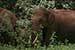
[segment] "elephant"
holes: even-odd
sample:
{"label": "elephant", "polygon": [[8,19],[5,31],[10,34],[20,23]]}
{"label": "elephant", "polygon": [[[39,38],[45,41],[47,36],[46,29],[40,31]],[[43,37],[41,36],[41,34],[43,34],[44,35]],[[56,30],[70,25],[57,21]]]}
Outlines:
{"label": "elephant", "polygon": [[1,43],[5,43],[8,44],[9,42],[14,43],[14,39],[15,41],[14,37],[13,37],[9,35],[7,35],[11,32],[14,32],[15,34],[16,30],[16,21],[17,19],[15,15],[10,11],[6,9],[0,7],[0,41]]}
{"label": "elephant", "polygon": [[[32,33],[31,39],[32,37],[32,44],[34,45],[36,41],[35,38],[36,40],[37,35],[35,35],[35,32],[38,32],[40,29],[43,31],[42,38],[43,36],[42,40],[43,39],[42,43],[44,43],[42,44],[48,46],[49,45],[51,36],[52,36],[53,32],[57,32],[54,34],[58,37],[56,38],[62,42],[64,42],[66,38],[67,40],[68,38],[69,42],[73,42],[74,44],[75,40],[75,10],[71,10],[59,9],[53,9],[49,10],[45,8],[39,7],[40,8],[36,8],[31,12],[33,12],[33,16],[31,16],[31,20],[32,26],[31,27],[32,31],[31,35]],[[41,26],[42,24],[43,28]],[[41,28],[42,28],[43,29],[41,29]],[[34,43],[33,44],[33,42],[34,42]]]}

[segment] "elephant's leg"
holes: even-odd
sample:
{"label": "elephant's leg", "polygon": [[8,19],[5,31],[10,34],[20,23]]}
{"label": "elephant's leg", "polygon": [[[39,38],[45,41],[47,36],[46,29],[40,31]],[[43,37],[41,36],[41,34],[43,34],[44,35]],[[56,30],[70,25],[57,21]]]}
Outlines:
{"label": "elephant's leg", "polygon": [[42,45],[44,45],[48,46],[50,42],[50,38],[52,34],[49,30],[49,29],[45,27],[46,28],[41,29],[43,30],[43,34],[42,37],[43,35]]}

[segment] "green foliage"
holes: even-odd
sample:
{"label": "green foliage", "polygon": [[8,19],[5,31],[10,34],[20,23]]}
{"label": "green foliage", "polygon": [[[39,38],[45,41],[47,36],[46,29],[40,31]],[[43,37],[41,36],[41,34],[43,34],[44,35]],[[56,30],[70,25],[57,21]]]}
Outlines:
{"label": "green foliage", "polygon": [[0,50],[75,50],[75,44],[71,45],[73,44],[66,45],[60,44],[62,45],[51,45],[51,46],[47,48],[45,47],[41,47],[39,46],[35,48],[26,48],[22,46],[18,47],[20,46],[14,47],[10,45],[6,45],[6,44],[2,46],[0,44]]}
{"label": "green foliage", "polygon": [[13,6],[14,8],[16,3],[18,1],[16,0],[11,0],[13,1],[7,0],[0,0],[0,7],[5,8],[11,10],[12,10]]}

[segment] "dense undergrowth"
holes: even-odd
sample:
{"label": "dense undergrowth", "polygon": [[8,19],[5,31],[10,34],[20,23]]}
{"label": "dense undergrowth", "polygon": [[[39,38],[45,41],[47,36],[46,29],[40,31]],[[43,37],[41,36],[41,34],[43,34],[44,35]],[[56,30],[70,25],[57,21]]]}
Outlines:
{"label": "dense undergrowth", "polygon": [[0,46],[0,50],[75,50],[75,44],[70,44],[66,45],[60,44],[62,45],[50,45],[48,48],[44,47],[38,46],[34,48],[28,47],[30,48],[26,48],[23,46],[20,47],[20,46],[15,47],[10,45],[6,45]]}

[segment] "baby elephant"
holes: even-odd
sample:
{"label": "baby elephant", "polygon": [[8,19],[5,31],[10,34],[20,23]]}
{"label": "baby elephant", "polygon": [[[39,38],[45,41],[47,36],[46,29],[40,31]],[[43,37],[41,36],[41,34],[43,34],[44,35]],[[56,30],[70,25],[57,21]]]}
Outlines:
{"label": "baby elephant", "polygon": [[7,44],[10,42],[11,42],[11,44],[15,43],[15,37],[9,35],[9,33],[12,34],[9,32],[15,32],[16,30],[16,21],[17,19],[15,15],[10,11],[6,9],[0,7],[0,43]]}
{"label": "baby elephant", "polygon": [[37,8],[33,10],[33,14],[34,13],[32,17],[31,16],[32,28],[31,26],[32,32],[32,38],[31,36],[32,40],[32,44],[35,44],[36,40],[35,42],[37,36],[35,35],[34,31],[37,32],[41,29],[40,25],[44,26],[43,27],[42,32],[43,30],[43,36],[42,34],[43,39],[42,43],[44,43],[42,44],[48,46],[50,41],[50,38],[53,32],[57,32],[55,33],[57,37],[60,41],[64,42],[65,39],[68,39],[70,43],[71,42],[75,42],[75,10],[68,10],[60,9],[52,10],[48,10],[44,8]]}

